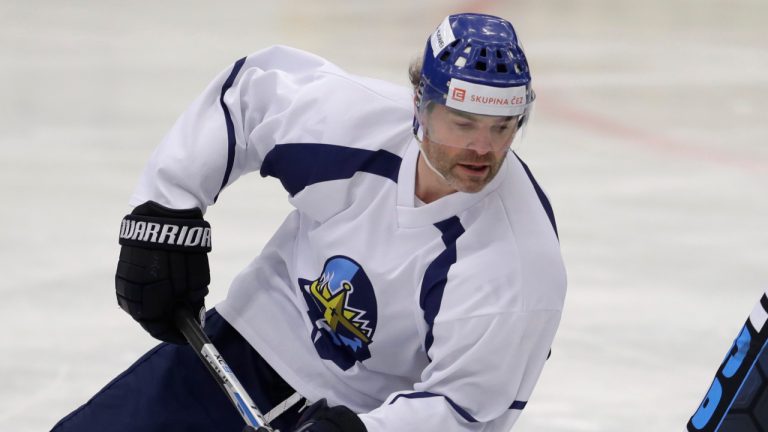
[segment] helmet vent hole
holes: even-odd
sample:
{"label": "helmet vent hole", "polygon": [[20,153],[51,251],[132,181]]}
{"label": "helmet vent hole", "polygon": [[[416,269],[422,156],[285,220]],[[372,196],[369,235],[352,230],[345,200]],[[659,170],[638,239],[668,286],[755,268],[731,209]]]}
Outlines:
{"label": "helmet vent hole", "polygon": [[450,47],[454,48],[459,44],[460,40],[461,39],[458,39],[449,44]]}
{"label": "helmet vent hole", "polygon": [[469,54],[471,51],[471,46],[467,45],[465,49],[463,51],[464,54]]}
{"label": "helmet vent hole", "polygon": [[487,57],[487,53],[486,48],[482,48],[479,55],[484,58]]}
{"label": "helmet vent hole", "polygon": [[503,57],[503,55],[502,50],[496,50],[496,56],[498,59],[502,59]]}
{"label": "helmet vent hole", "polygon": [[520,64],[519,63],[515,63],[514,66],[515,73],[519,74],[522,73],[522,68]]}
{"label": "helmet vent hole", "polygon": [[464,57],[458,57],[454,63],[455,66],[462,67],[466,65],[467,61],[468,60]]}
{"label": "helmet vent hole", "polygon": [[507,73],[508,71],[506,64],[500,63],[499,65],[498,63],[496,68],[498,73]]}
{"label": "helmet vent hole", "polygon": [[440,55],[439,60],[441,61],[445,61],[449,58],[451,53],[450,52],[446,50]]}
{"label": "helmet vent hole", "polygon": [[475,70],[476,69],[480,71],[485,71],[487,70],[487,66],[485,62],[482,62],[478,61],[475,66]]}

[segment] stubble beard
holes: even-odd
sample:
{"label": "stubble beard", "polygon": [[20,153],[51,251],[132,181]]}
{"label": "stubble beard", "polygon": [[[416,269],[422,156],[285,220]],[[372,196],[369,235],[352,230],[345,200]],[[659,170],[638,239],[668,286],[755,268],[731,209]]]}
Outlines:
{"label": "stubble beard", "polygon": [[[429,147],[427,156],[430,162],[434,167],[444,178],[450,187],[460,192],[471,193],[476,193],[480,191],[493,180],[498,173],[509,151],[505,151],[499,155],[489,152],[484,155],[480,155],[474,151],[470,150],[463,150],[455,154],[450,154],[444,150],[442,145],[432,143]],[[483,175],[471,175],[464,172],[459,164],[488,164],[488,171]]]}

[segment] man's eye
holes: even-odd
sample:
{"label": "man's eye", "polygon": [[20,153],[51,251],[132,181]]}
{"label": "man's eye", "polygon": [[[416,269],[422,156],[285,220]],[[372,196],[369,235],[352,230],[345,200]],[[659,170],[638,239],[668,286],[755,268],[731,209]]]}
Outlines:
{"label": "man's eye", "polygon": [[456,126],[463,129],[467,129],[473,127],[473,125],[472,123],[464,122],[455,122]]}

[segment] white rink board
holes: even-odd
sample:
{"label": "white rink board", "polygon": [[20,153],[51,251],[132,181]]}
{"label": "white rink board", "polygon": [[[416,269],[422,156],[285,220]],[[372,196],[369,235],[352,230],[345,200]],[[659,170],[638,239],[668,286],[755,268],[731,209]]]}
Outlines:
{"label": "white rink board", "polygon": [[[0,214],[0,318],[3,330],[0,336],[0,431],[46,431],[154,344],[116,305],[112,288],[119,222],[142,165],[177,116],[218,71],[245,54],[278,42],[319,53],[355,73],[406,83],[405,67],[446,13],[467,10],[494,12],[512,20],[521,35],[533,72],[538,98],[534,118],[519,154],[528,162],[555,206],[569,277],[569,290],[563,322],[541,381],[514,432],[620,431],[633,432],[680,430],[697,407],[733,338],[768,282],[768,109],[768,44],[763,23],[768,4],[755,0],[692,0],[635,2],[626,0],[394,1],[375,3],[346,1],[248,2],[226,2],[226,8],[207,2],[81,2],[0,2],[0,176],[4,208]],[[207,216],[213,227],[211,305],[223,297],[235,273],[254,257],[290,208],[278,183],[253,174],[226,190]]]}

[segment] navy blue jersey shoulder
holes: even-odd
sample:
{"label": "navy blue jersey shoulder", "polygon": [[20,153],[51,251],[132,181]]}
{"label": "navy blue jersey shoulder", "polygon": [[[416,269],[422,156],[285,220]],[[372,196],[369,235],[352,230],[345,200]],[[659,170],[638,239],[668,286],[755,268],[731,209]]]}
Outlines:
{"label": "navy blue jersey shoulder", "polygon": [[297,144],[278,144],[265,157],[260,171],[260,175],[274,177],[280,180],[286,190],[293,196],[300,192],[309,185],[327,181],[351,178],[356,172],[365,172],[384,177],[396,183],[402,158],[385,150],[374,151],[327,144],[299,143]]}
{"label": "navy blue jersey shoulder", "polygon": [[546,213],[555,232],[556,236],[560,237],[559,236],[555,219],[553,210],[551,205],[546,195],[541,188],[538,183],[533,176],[530,169],[527,165],[517,154],[513,152],[513,153],[523,167],[528,177],[531,182],[540,201]]}

